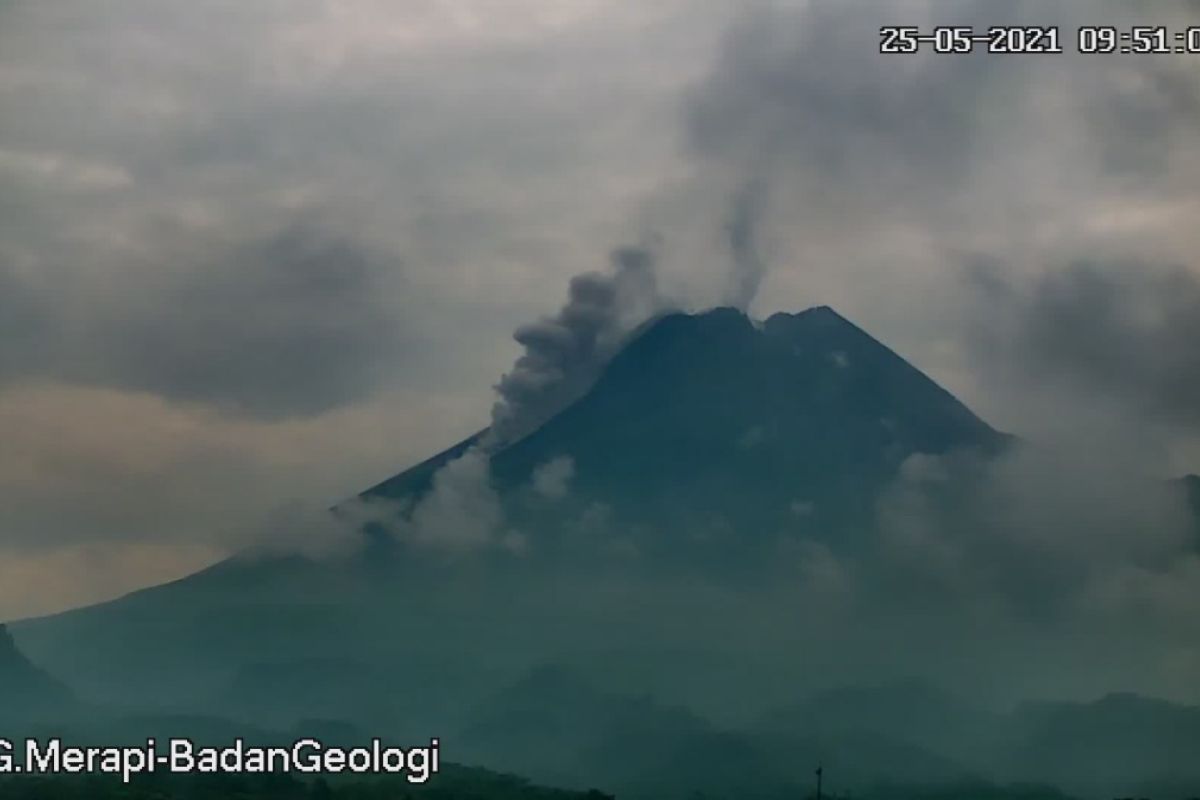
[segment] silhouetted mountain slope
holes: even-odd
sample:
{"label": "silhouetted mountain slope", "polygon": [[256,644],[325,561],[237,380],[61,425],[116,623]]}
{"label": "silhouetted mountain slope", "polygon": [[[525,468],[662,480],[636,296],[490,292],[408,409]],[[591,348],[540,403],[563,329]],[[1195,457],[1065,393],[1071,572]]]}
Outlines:
{"label": "silhouetted mountain slope", "polygon": [[25,720],[30,719],[43,720],[74,711],[76,703],[75,697],[67,687],[33,664],[19,651],[6,626],[0,623],[0,723],[16,719]]}
{"label": "silhouetted mountain slope", "polygon": [[447,463],[461,456],[472,446],[478,443],[486,433],[487,428],[462,441],[387,479],[361,493],[361,497],[383,497],[394,498],[418,496],[427,491],[436,472]]}

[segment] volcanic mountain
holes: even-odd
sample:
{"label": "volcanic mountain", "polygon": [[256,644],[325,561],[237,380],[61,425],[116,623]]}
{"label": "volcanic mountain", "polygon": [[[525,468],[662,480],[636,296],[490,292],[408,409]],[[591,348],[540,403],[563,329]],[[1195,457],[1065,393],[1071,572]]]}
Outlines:
{"label": "volcanic mountain", "polygon": [[[636,541],[641,554],[671,561],[717,557],[726,567],[754,549],[763,534],[802,523],[843,545],[847,536],[870,525],[871,499],[893,478],[900,463],[913,453],[942,454],[956,449],[994,454],[1009,438],[993,430],[954,397],[885,346],[825,305],[795,314],[777,314],[758,324],[731,307],[694,315],[669,314],[648,325],[613,358],[589,392],[525,438],[490,454],[490,478],[500,495],[510,499],[511,518],[537,529],[530,517],[547,509],[536,501],[537,470],[570,459],[570,485],[556,522],[602,507],[612,525],[654,532]],[[485,438],[483,432],[370,489],[362,497],[415,502],[428,492],[436,472]]]}
{"label": "volcanic mountain", "polygon": [[[961,626],[925,632],[916,624],[948,597],[964,597],[995,573],[927,572],[930,547],[908,551],[917,589],[949,576],[965,588],[959,595],[917,594],[913,613],[876,621],[854,611],[855,592],[838,593],[840,574],[875,593],[887,607],[905,602],[884,572],[839,572],[841,566],[868,563],[872,545],[897,544],[883,520],[916,468],[937,463],[936,489],[919,498],[947,514],[947,538],[973,533],[958,491],[1012,443],[912,365],[828,307],[754,321],[734,309],[660,316],[635,330],[584,391],[526,436],[498,447],[486,429],[338,506],[354,554],[319,560],[298,556],[236,557],[187,578],[107,603],[11,626],[23,651],[90,699],[143,713],[204,713],[250,725],[299,731],[315,719],[409,742],[444,733],[448,755],[567,782],[617,782],[633,797],[683,797],[716,787],[714,796],[796,796],[818,762],[843,778],[898,777],[922,783],[955,780],[973,770],[1024,777],[1030,769],[1064,782],[1097,764],[1118,764],[1105,778],[1131,793],[1153,785],[1123,766],[1147,763],[1179,776],[1196,740],[1198,712],[1124,697],[1091,706],[1058,705],[1011,717],[965,703],[916,681],[865,689],[853,683],[878,669],[897,670],[909,654],[924,669],[958,645]],[[0,718],[14,696],[51,704],[64,690],[25,660],[0,628]],[[1042,654],[1000,636],[995,651],[962,653],[981,683]],[[1200,512],[1200,478],[1174,482]],[[795,704],[797,693],[833,682],[848,686]],[[740,790],[747,777],[787,791],[772,795]],[[1154,746],[1125,747],[1130,729]],[[1159,794],[1189,795],[1174,783]]]}
{"label": "volcanic mountain", "polygon": [[[483,450],[479,434],[366,491],[360,499],[380,513],[367,530],[375,545],[362,557],[326,564],[298,557],[234,559],[177,582],[94,607],[18,624],[14,629],[26,650],[92,696],[174,698],[178,693],[219,692],[223,681],[246,665],[305,659],[373,661],[403,657],[407,667],[444,681],[448,664],[393,638],[379,639],[380,625],[399,635],[405,624],[411,636],[448,638],[482,614],[519,615],[532,569],[542,576],[559,574],[569,565],[589,574],[622,559],[653,568],[750,581],[773,558],[780,535],[798,528],[832,548],[853,547],[871,530],[875,499],[912,453],[997,452],[1008,440],[898,355],[826,306],[756,322],[733,308],[665,315],[640,327],[610,361],[587,392],[526,437],[498,449]],[[488,461],[480,486],[456,487],[447,500],[463,522],[482,524],[489,543],[520,545],[483,547],[482,557],[428,567],[405,537],[407,521],[437,489],[440,471],[470,451]],[[483,565],[501,562],[523,573],[494,608],[478,600]],[[494,636],[508,650],[535,646],[524,625],[514,633],[498,621],[477,636]],[[464,519],[472,491],[484,493],[485,522]],[[541,596],[529,596],[528,613],[549,613]],[[557,469],[556,480],[544,480],[547,469]]]}

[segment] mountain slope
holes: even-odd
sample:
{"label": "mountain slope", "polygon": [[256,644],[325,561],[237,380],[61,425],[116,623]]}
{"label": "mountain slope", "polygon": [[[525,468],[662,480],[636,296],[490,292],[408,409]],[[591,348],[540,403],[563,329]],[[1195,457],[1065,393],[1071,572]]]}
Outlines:
{"label": "mountain slope", "polygon": [[18,649],[6,626],[0,623],[0,723],[17,719],[52,719],[57,715],[73,710],[76,700],[68,688],[29,661]]}

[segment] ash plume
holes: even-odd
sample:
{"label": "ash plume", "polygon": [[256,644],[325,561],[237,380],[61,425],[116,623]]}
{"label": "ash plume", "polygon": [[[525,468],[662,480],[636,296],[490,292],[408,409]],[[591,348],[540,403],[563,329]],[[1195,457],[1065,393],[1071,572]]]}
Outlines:
{"label": "ash plume", "polygon": [[494,387],[499,397],[492,409],[492,424],[483,446],[493,448],[521,439],[584,393],[619,346],[625,333],[650,316],[660,305],[654,272],[654,252],[646,246],[628,246],[615,249],[610,256],[613,273],[589,272],[575,276],[569,283],[567,300],[557,314],[520,327],[512,334],[525,351]]}

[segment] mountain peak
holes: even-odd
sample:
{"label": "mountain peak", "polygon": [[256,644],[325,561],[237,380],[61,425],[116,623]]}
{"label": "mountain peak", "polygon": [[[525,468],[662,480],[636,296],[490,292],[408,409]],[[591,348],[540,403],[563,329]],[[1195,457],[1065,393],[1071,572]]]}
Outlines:
{"label": "mountain peak", "polygon": [[815,306],[796,312],[777,312],[767,319],[767,323],[773,318],[793,319],[800,317],[807,317],[815,319],[825,318],[831,320],[837,320],[848,323],[849,321],[830,306],[822,304]]}
{"label": "mountain peak", "polygon": [[[691,548],[669,545],[672,535],[707,537],[715,530],[777,531],[797,524],[797,508],[810,510],[802,523],[827,533],[869,526],[871,499],[893,478],[900,463],[911,453],[942,453],[954,449],[995,450],[1005,439],[912,365],[826,305],[791,314],[778,313],[758,324],[740,310],[723,306],[698,313],[669,313],[643,325],[610,361],[586,394],[522,439],[489,453],[489,479],[501,496],[512,500],[517,521],[535,530],[537,523],[520,517],[529,509],[550,507],[531,495],[535,472],[553,460],[571,459],[569,496],[556,505],[566,515],[590,506],[606,508],[614,525],[665,532],[638,546],[672,557]],[[436,471],[470,447],[470,439],[378,486],[368,494],[418,501],[429,489]],[[734,550],[746,546],[746,537],[725,543]]]}

